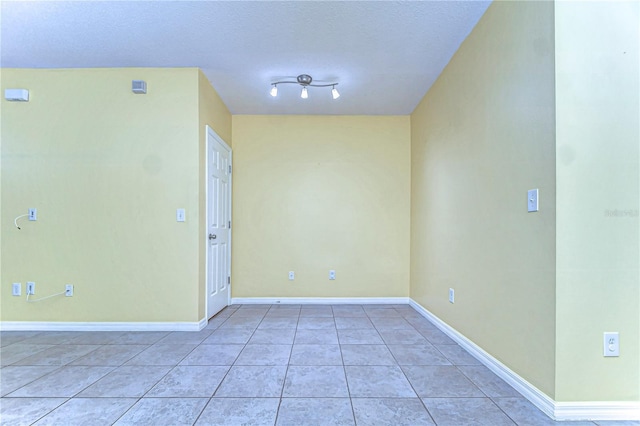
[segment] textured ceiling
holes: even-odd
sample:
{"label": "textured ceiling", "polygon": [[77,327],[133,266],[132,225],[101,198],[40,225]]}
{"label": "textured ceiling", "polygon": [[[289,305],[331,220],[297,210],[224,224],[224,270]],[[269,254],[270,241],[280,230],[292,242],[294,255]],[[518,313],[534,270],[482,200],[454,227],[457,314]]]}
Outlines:
{"label": "textured ceiling", "polygon": [[[491,1],[104,1],[1,1],[1,67],[67,68],[82,67],[200,67],[233,114],[410,114],[485,11]],[[270,83],[284,76],[295,76],[303,73],[309,74],[316,80],[338,81],[341,97],[335,101],[331,99],[330,88],[310,88],[308,100],[300,100],[300,87],[296,85],[279,85],[279,97],[273,98],[269,95]]]}

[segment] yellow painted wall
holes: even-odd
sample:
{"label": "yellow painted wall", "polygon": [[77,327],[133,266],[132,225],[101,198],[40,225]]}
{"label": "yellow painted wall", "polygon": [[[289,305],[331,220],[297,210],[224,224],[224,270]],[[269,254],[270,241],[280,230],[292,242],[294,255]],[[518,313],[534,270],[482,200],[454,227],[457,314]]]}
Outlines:
{"label": "yellow painted wall", "polygon": [[[407,297],[409,280],[410,148],[409,117],[321,116],[239,116],[233,116],[233,147],[234,151],[232,297]],[[336,270],[337,279],[331,282],[327,276],[330,269]],[[290,269],[296,273],[295,281],[287,280]]]}
{"label": "yellow painted wall", "polygon": [[[557,401],[640,401],[640,241],[639,237],[640,149],[640,68],[639,64],[640,6],[639,2],[562,2],[555,3],[556,64],[557,180]],[[616,331],[620,333],[621,354],[619,358],[603,358],[603,332]]]}
{"label": "yellow painted wall", "polygon": [[[411,116],[412,161],[411,224],[411,297],[548,395],[554,396],[555,364],[555,201],[554,46],[553,4],[549,2],[494,2],[452,59],[441,75]],[[527,189],[540,189],[540,212],[527,214]],[[448,288],[455,289],[455,305],[448,302]]]}
{"label": "yellow painted wall", "polygon": [[[201,70],[198,70],[199,99],[200,139],[203,143],[206,137],[205,126],[208,125],[230,146],[232,146],[232,118],[230,113],[224,103]],[[206,151],[206,144],[201,144],[202,152],[202,157],[206,158],[205,149]]]}
{"label": "yellow painted wall", "polygon": [[[2,150],[1,154],[2,210],[1,320],[9,321],[197,321],[201,282],[199,278],[199,154],[201,148],[199,126],[199,75],[197,69],[131,69],[53,70],[2,69],[1,88],[28,88],[31,100],[27,103],[2,101]],[[73,298],[60,297],[33,304],[26,304],[24,284],[28,280],[36,282],[36,298],[62,291],[66,282],[76,286]],[[13,218],[26,212],[31,206],[38,209],[38,222],[22,221],[22,231],[13,226]],[[144,79],[148,85],[148,95],[136,95],[131,92],[131,79]],[[23,298],[11,297],[11,282],[23,283]],[[186,223],[176,222],[176,208],[187,208]]]}
{"label": "yellow painted wall", "polygon": [[232,119],[230,112],[200,69],[198,73],[199,117],[199,181],[199,212],[203,212],[199,216],[199,223],[200,231],[198,236],[199,262],[199,294],[198,317],[204,319],[206,310],[206,242],[206,175],[206,125],[210,126],[228,145],[232,145],[231,135]]}

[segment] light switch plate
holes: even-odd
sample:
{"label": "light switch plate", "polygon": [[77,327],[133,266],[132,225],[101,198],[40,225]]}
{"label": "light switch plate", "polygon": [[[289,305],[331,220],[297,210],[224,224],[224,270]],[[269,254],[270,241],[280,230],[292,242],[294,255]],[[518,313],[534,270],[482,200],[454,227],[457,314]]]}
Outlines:
{"label": "light switch plate", "polygon": [[177,222],[185,222],[186,217],[186,213],[184,208],[178,208],[176,212],[176,218]]}
{"label": "light switch plate", "polygon": [[532,189],[528,191],[528,212],[535,212],[539,211],[538,194],[538,189]]}

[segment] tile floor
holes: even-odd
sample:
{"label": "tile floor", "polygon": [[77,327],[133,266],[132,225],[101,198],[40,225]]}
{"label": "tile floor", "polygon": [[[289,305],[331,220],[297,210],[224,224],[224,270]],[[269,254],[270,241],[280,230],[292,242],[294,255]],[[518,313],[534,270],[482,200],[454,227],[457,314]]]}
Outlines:
{"label": "tile floor", "polygon": [[[226,309],[212,319],[206,328],[198,332],[2,332],[0,336],[0,425],[293,425],[492,425],[547,425],[553,422],[410,307],[406,305],[236,305]],[[571,425],[636,425],[640,422],[562,422]]]}

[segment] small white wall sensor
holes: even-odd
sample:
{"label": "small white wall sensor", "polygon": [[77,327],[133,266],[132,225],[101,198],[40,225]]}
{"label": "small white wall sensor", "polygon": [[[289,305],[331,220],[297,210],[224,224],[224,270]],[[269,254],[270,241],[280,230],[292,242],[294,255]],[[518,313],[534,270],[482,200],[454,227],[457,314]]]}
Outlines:
{"label": "small white wall sensor", "polygon": [[147,85],[145,81],[141,80],[132,80],[132,92],[136,94],[146,94],[147,92]]}
{"label": "small white wall sensor", "polygon": [[5,98],[7,101],[18,102],[29,102],[29,91],[26,89],[5,89]]}

